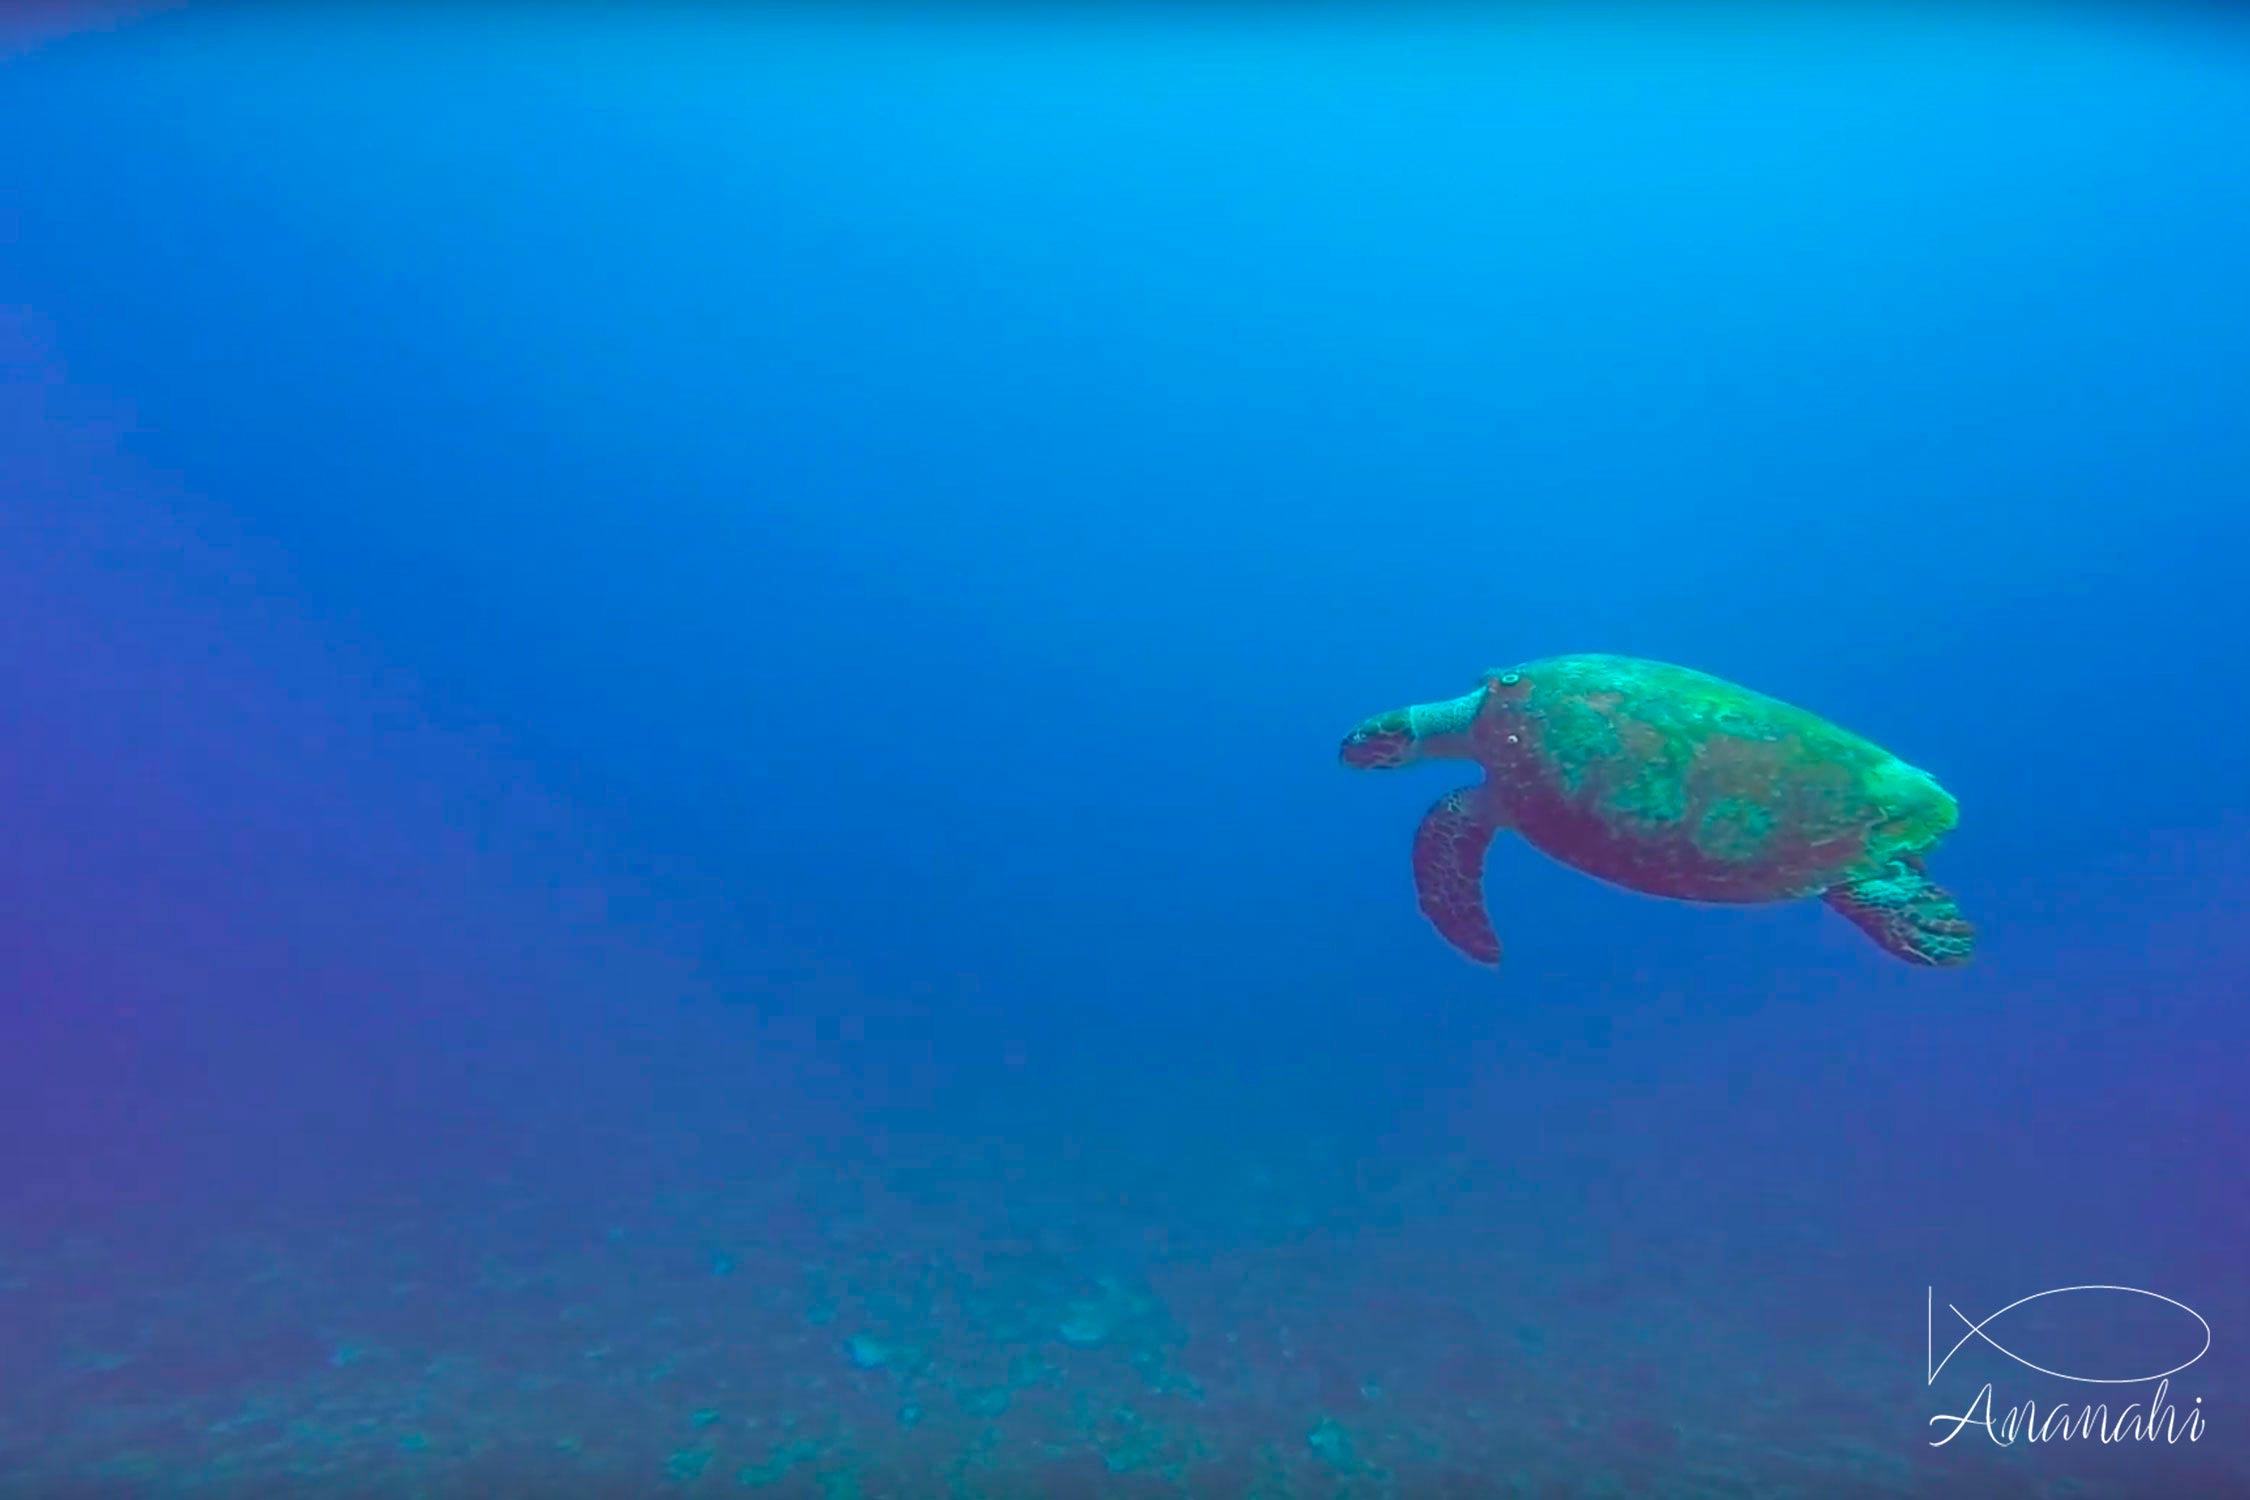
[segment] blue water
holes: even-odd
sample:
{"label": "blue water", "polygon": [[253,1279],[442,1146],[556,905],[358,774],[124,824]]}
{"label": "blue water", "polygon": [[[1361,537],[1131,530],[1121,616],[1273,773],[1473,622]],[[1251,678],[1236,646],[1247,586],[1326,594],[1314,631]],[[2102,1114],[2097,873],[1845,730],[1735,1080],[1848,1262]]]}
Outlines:
{"label": "blue water", "polygon": [[[42,6],[0,48],[0,1495],[2250,1496],[2244,975],[2250,959],[2250,506],[2250,35],[2223,13],[2113,7],[1718,9],[206,7],[124,16]],[[1898,965],[1816,903],[1719,910],[1629,896],[1502,840],[1487,889],[1508,956],[1496,974],[1453,956],[1417,915],[1405,857],[1415,821],[1462,768],[1353,776],[1334,752],[1363,714],[1465,692],[1490,665],[1592,649],[1682,661],[1808,706],[1937,774],[1964,811],[1932,865],[1983,932],[1964,972]],[[1989,1382],[1992,1410],[2167,1400],[2193,1440],[1933,1443]],[[2209,1352],[2156,1389],[2056,1379],[1960,1333],[2019,1297],[2086,1283],[2146,1290],[2037,1300],[1989,1330],[2024,1362],[2118,1380]]]}

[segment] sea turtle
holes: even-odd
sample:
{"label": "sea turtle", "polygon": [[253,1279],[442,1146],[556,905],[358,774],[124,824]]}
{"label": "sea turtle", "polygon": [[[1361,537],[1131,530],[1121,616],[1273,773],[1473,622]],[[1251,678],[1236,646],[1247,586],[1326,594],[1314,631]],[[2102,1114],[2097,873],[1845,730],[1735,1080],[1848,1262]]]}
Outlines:
{"label": "sea turtle", "polygon": [[1586,654],[1552,657],[1486,673],[1477,688],[1459,698],[1400,709],[1365,720],[1342,743],[1346,766],[1381,770],[1429,759],[1471,760],[1485,768],[1485,782],[1448,793],[1423,818],[1414,841],[1413,868],[1421,909],[1451,945],[1478,963],[1497,964],[1501,949],[1482,899],[1482,866],[1493,835],[1509,827],[1565,865],[1636,891],[1697,902],[1758,903],[1819,896],[1891,955],[1922,965],[1958,966],[1969,959],[1975,935],[1950,894],[1927,878],[1921,857],[1957,823],[1957,803],[1930,776],[1869,742],[1801,709],[1690,668],[1623,656]]}

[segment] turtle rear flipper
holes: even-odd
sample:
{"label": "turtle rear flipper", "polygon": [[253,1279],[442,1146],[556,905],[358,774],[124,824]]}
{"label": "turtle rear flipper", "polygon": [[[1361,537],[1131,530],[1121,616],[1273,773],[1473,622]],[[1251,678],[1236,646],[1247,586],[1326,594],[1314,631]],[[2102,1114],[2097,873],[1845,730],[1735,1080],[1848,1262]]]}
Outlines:
{"label": "turtle rear flipper", "polygon": [[1874,872],[1826,890],[1823,899],[1884,950],[1908,962],[1931,966],[1958,966],[1970,961],[1975,939],[1975,928],[1961,916],[1955,897],[1927,877],[1917,860],[1896,857]]}
{"label": "turtle rear flipper", "polygon": [[1479,964],[1497,965],[1502,948],[1485,909],[1481,876],[1488,848],[1501,823],[1489,811],[1490,798],[1479,787],[1456,789],[1435,803],[1418,826],[1413,849],[1413,872],[1420,910],[1456,950]]}

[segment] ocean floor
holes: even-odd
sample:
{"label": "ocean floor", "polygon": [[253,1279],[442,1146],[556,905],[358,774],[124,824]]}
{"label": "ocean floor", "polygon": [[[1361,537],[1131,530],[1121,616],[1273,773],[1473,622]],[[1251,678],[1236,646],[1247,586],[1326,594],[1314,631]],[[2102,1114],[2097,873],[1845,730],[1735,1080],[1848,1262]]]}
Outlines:
{"label": "ocean floor", "polygon": [[102,1226],[0,1239],[0,1496],[43,1496],[1252,1496],[2088,1497],[2109,1494],[2250,1494],[2238,1443],[2158,1454],[1926,1446],[1919,1284],[1900,1327],[1874,1328],[1823,1290],[1864,1279],[1874,1265],[1794,1231],[1785,1211],[1754,1233],[1683,1233],[1693,1214],[1652,1209],[1639,1229],[1611,1206],[1457,1162],[1388,1169],[1307,1144],[1291,1152],[1210,1152],[1189,1188],[1168,1173],[955,1163],[943,1149],[833,1153],[743,1175],[565,1194],[503,1178],[442,1204],[411,1194],[313,1214],[228,1210],[191,1225],[114,1213]]}

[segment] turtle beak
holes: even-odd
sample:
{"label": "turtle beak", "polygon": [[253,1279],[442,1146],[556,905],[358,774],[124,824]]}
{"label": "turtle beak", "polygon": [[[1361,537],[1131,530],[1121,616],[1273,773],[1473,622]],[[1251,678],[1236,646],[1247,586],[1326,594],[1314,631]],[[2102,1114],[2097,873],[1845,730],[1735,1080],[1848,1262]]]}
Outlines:
{"label": "turtle beak", "polygon": [[1354,769],[1389,769],[1405,765],[1415,759],[1415,739],[1405,711],[1395,711],[1366,719],[1344,739],[1340,751],[1341,764]]}

